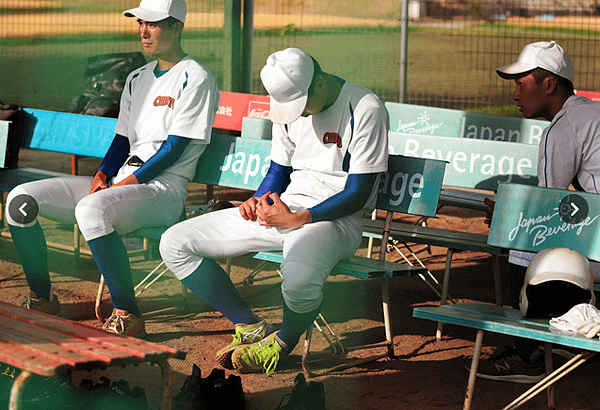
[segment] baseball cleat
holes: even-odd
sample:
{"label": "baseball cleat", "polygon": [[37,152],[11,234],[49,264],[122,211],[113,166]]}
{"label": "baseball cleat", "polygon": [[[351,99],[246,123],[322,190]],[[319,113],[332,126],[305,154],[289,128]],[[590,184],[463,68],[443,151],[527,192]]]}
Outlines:
{"label": "baseball cleat", "polygon": [[143,317],[138,317],[124,310],[118,309],[113,309],[111,316],[107,319],[102,327],[106,332],[141,338],[145,337],[147,333],[145,329],[145,322]]}
{"label": "baseball cleat", "polygon": [[279,361],[280,355],[285,353],[286,345],[274,333],[256,343],[248,345],[242,345],[233,352],[232,357],[232,361],[233,367],[241,373],[259,373],[264,371],[268,376],[275,371]]}
{"label": "baseball cleat", "polygon": [[47,314],[54,315],[58,315],[60,312],[60,304],[55,294],[50,293],[50,300],[38,297],[33,291],[30,291],[30,295],[25,297],[24,301],[22,302],[21,307]]}
{"label": "baseball cleat", "polygon": [[216,354],[216,361],[222,366],[229,369],[233,369],[231,358],[234,350],[242,345],[255,343],[260,341],[269,335],[275,332],[275,328],[264,320],[257,323],[248,325],[237,325],[235,329],[235,333],[233,337],[233,341],[227,346],[219,350]]}

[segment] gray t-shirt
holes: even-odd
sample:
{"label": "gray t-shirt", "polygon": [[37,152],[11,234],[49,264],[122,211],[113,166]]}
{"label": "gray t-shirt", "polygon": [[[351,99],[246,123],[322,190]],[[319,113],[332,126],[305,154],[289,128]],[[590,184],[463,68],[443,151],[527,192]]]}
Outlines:
{"label": "gray t-shirt", "polygon": [[[568,189],[571,183],[578,189],[594,193],[600,193],[600,103],[581,96],[571,96],[567,100],[560,111],[556,114],[549,126],[544,131],[539,145],[538,172],[538,186],[560,189]],[[511,250],[509,254],[509,262],[518,265],[527,267],[534,253]],[[600,263],[590,262],[596,282],[600,282]]]}
{"label": "gray t-shirt", "polygon": [[561,189],[568,189],[572,182],[576,188],[587,192],[600,193],[600,103],[581,96],[570,96],[550,124],[544,131],[539,146],[538,171],[539,186]]}

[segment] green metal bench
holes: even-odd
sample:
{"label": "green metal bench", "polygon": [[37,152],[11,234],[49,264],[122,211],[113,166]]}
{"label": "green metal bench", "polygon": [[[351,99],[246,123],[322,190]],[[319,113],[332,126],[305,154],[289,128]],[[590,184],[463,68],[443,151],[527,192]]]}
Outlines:
{"label": "green metal bench", "polygon": [[[600,242],[596,239],[600,228],[600,195],[588,193],[537,187],[515,184],[500,184],[488,241],[491,246],[534,252],[553,247],[566,247],[579,252],[591,260],[600,261]],[[464,405],[464,409],[469,409],[472,401],[483,336],[486,331],[546,342],[546,378],[508,405],[505,410],[516,408],[546,388],[548,393],[548,406],[554,408],[553,383],[583,363],[600,350],[600,341],[588,339],[583,336],[569,336],[550,331],[547,320],[533,320],[521,317],[520,311],[492,305],[471,303],[434,307],[417,307],[412,311],[415,317],[474,328],[478,330]],[[552,371],[551,344],[558,344],[586,350],[555,371]]]}

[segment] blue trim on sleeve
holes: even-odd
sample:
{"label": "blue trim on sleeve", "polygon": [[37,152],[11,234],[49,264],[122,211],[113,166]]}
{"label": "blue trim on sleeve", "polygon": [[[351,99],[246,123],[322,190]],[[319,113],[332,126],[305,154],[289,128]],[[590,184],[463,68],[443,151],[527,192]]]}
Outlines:
{"label": "blue trim on sleeve", "polygon": [[137,170],[133,173],[139,183],[144,183],[149,181],[157,176],[175,163],[181,156],[191,140],[187,138],[173,135],[169,135],[166,141],[161,146],[157,152],[151,157]]}
{"label": "blue trim on sleeve", "polygon": [[293,169],[289,166],[283,166],[273,161],[271,161],[269,169],[266,176],[253,196],[258,198],[268,192],[275,192],[279,195],[285,191],[290,182],[290,176]]}
{"label": "blue trim on sleeve", "polygon": [[357,212],[364,208],[368,200],[377,179],[378,173],[371,173],[369,174],[349,174],[347,180],[344,190],[309,209],[313,222],[329,220],[334,220]]}
{"label": "blue trim on sleeve", "polygon": [[120,134],[116,134],[97,172],[102,171],[107,177],[109,179],[116,175],[121,166],[124,164],[129,154],[130,146],[128,138]]}

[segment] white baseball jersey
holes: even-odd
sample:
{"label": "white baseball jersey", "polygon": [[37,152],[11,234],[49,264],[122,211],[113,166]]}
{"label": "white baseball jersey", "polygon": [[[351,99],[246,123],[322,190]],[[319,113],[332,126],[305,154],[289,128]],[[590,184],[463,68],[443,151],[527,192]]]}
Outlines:
{"label": "white baseball jersey", "polygon": [[[166,73],[157,77],[154,71],[158,62],[153,61],[130,73],[127,78],[121,98],[121,106],[115,132],[129,138],[131,156],[135,155],[145,161],[155,154],[169,135],[173,135],[193,139],[178,161],[164,172],[185,178],[189,180],[193,177],[198,158],[210,141],[212,128],[219,101],[219,90],[212,73],[189,56],[186,56]],[[116,180],[126,176],[117,174]],[[126,171],[122,168],[119,173],[132,173]]]}
{"label": "white baseball jersey", "polygon": [[[284,202],[287,197],[294,196],[296,204],[300,196],[303,207],[309,208],[344,190],[348,174],[380,173],[387,171],[388,159],[388,145],[389,115],[383,103],[369,90],[346,80],[335,103],[324,111],[307,117],[301,117],[292,123],[285,125],[274,125],[271,160],[283,166],[291,166],[293,170],[290,183],[282,195]],[[377,187],[375,186],[365,209],[373,209]]]}

